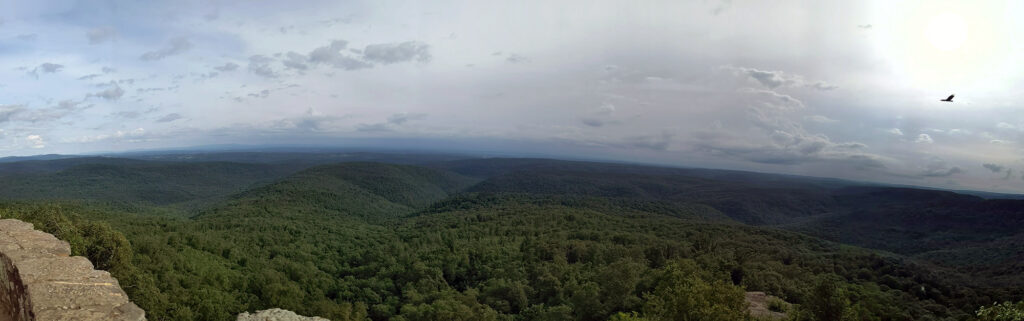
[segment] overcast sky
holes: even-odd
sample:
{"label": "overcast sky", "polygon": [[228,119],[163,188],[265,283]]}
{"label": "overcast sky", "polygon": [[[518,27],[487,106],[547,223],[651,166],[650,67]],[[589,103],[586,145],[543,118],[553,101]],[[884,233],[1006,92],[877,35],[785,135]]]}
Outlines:
{"label": "overcast sky", "polygon": [[[337,145],[366,140],[393,147],[428,146],[602,158],[691,166],[755,170],[954,188],[1024,193],[1024,18],[1021,2],[933,1],[894,5],[891,1],[559,1],[0,1],[0,156],[130,150],[217,144],[294,144]],[[954,102],[938,101],[955,92]]]}

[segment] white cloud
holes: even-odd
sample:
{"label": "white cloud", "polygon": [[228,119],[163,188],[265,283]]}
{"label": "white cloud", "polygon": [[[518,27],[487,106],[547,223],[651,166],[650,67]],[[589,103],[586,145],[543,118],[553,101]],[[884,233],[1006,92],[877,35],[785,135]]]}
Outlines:
{"label": "white cloud", "polygon": [[930,144],[934,142],[930,135],[921,133],[923,134],[918,135],[917,139],[914,141],[917,143],[925,143]]}

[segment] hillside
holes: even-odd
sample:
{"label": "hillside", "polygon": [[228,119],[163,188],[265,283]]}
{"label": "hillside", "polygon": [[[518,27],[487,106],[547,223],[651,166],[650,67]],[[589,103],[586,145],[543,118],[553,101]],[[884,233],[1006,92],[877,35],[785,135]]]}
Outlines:
{"label": "hillside", "polygon": [[212,162],[208,163],[165,163],[113,158],[85,158],[0,164],[0,176],[3,176],[4,184],[0,184],[0,195],[3,199],[16,200],[35,200],[52,199],[121,202],[138,202],[156,205],[193,205],[220,198],[256,185],[274,180],[297,170],[293,165],[268,165]]}
{"label": "hillside", "polygon": [[[50,169],[10,175],[23,186],[38,183],[38,189],[0,188],[0,216],[20,218],[71,242],[73,251],[104,263],[152,320],[229,320],[240,312],[279,308],[341,320],[605,320],[619,313],[662,316],[658,303],[688,294],[694,311],[739,311],[740,315],[724,313],[713,319],[741,318],[743,291],[761,291],[796,304],[792,315],[810,319],[819,308],[840,308],[855,319],[904,320],[966,320],[981,305],[1020,298],[1020,208],[1018,201],[992,200],[940,191],[882,187],[833,180],[739,172],[529,159],[480,159],[433,162],[426,166],[358,162],[311,166],[309,161],[271,163],[187,162],[61,159],[44,165]],[[95,200],[113,200],[134,206],[112,206]],[[185,208],[187,197],[205,200]]]}

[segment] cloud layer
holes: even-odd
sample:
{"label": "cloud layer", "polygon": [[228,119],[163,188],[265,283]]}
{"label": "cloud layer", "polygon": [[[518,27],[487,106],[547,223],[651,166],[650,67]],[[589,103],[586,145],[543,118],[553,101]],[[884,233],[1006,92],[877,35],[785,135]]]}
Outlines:
{"label": "cloud layer", "polygon": [[[0,73],[0,156],[47,153],[74,153],[230,143],[253,144],[338,144],[361,139],[385,139],[419,147],[418,141],[444,142],[435,146],[560,156],[584,157],[836,177],[962,189],[971,188],[1006,192],[1024,191],[1024,180],[1014,179],[1024,167],[1024,111],[1015,103],[1024,100],[1020,51],[996,48],[956,53],[963,61],[948,62],[925,42],[903,36],[918,28],[910,17],[932,9],[928,3],[859,2],[855,4],[819,4],[657,0],[641,6],[625,6],[615,1],[556,1],[437,3],[426,7],[413,2],[321,1],[294,3],[224,1],[219,3],[111,1],[70,7],[46,2],[17,2],[18,20],[7,19],[0,33],[0,67],[12,72]],[[1002,15],[1021,8],[953,1],[945,5]],[[966,55],[984,51],[991,68],[956,69],[972,65]],[[955,103],[938,102],[953,91],[958,95]],[[1012,34],[992,31],[993,40]]]}

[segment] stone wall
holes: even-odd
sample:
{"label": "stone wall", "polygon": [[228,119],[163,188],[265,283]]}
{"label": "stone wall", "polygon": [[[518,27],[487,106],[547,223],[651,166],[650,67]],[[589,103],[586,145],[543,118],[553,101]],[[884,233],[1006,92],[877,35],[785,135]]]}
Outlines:
{"label": "stone wall", "polygon": [[0,224],[0,276],[0,321],[100,320],[131,321],[145,321],[145,312],[131,302],[116,280],[108,272],[96,270],[88,259],[79,256],[71,257],[70,246],[52,235],[34,230],[32,224],[10,219],[1,219]]}

